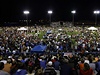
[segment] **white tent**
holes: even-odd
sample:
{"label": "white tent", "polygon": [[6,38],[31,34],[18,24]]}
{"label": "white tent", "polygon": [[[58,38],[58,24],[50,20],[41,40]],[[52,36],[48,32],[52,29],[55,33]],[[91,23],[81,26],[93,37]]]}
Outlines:
{"label": "white tent", "polygon": [[57,29],[60,31],[62,31],[62,29]]}
{"label": "white tent", "polygon": [[99,30],[97,28],[93,27],[89,27],[88,30]]}
{"label": "white tent", "polygon": [[23,27],[21,27],[16,30],[24,31],[28,29],[24,27]]}

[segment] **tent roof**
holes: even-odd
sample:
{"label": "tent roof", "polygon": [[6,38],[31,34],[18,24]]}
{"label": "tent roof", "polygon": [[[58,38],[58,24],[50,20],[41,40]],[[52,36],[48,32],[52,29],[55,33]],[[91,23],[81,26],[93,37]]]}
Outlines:
{"label": "tent roof", "polygon": [[64,29],[59,29],[57,30],[62,31]]}
{"label": "tent roof", "polygon": [[99,30],[97,28],[93,27],[89,27],[88,30]]}
{"label": "tent roof", "polygon": [[42,45],[38,45],[36,46],[30,51],[35,52],[40,52],[43,51],[41,52],[45,51],[47,46]]}
{"label": "tent roof", "polygon": [[27,30],[27,28],[23,27],[21,27],[16,30]]}

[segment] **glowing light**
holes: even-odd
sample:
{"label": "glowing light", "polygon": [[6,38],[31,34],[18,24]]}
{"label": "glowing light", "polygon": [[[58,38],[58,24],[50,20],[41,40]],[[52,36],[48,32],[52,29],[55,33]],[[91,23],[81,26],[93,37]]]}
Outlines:
{"label": "glowing light", "polygon": [[94,14],[99,14],[100,12],[100,11],[96,10],[95,12],[94,10]]}
{"label": "glowing light", "polygon": [[75,14],[77,12],[74,10],[70,12],[73,14]]}
{"label": "glowing light", "polygon": [[27,10],[22,13],[26,14],[29,14],[30,12]]}
{"label": "glowing light", "polygon": [[53,12],[54,11],[50,10],[49,9],[48,14],[52,14]]}

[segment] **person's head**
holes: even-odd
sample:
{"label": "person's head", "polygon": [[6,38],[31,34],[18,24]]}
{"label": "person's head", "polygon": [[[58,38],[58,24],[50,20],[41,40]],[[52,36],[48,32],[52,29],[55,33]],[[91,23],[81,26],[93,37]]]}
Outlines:
{"label": "person's head", "polygon": [[84,59],[81,59],[81,63],[84,63]]}
{"label": "person's head", "polygon": [[7,63],[12,63],[12,59],[10,58],[8,58],[7,61]]}
{"label": "person's head", "polygon": [[53,65],[52,61],[49,61],[47,64],[47,66],[52,66]]}
{"label": "person's head", "polygon": [[38,69],[36,75],[43,75],[43,70],[42,69]]}
{"label": "person's head", "polygon": [[18,62],[14,61],[12,62],[12,66],[17,65],[17,63]]}
{"label": "person's head", "polygon": [[4,67],[4,63],[2,62],[0,62],[0,69],[1,71]]}
{"label": "person's head", "polygon": [[59,60],[57,58],[53,58],[57,61]]}
{"label": "person's head", "polygon": [[30,74],[33,72],[33,67],[29,66],[28,70]]}
{"label": "person's head", "polygon": [[18,60],[17,65],[18,69],[24,69],[25,67],[24,63],[23,63],[19,61]]}
{"label": "person's head", "polygon": [[90,67],[88,63],[84,63],[84,69],[85,71],[90,69]]}

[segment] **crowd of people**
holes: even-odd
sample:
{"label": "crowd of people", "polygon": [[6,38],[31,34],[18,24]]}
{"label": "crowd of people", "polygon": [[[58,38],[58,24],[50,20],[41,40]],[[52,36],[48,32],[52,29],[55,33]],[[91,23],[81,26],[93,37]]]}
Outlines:
{"label": "crowd of people", "polygon": [[[42,26],[44,27],[38,26],[34,26],[36,27],[28,27],[28,31],[17,31],[18,27],[2,27],[0,31],[0,75],[96,75],[94,74],[100,75],[100,57],[99,53],[100,49],[100,44],[99,29],[98,27],[98,31],[89,31],[88,32],[87,27],[81,28],[83,27],[48,27]],[[47,48],[44,53],[31,53],[32,48],[33,48],[38,45],[46,45],[47,47]],[[45,34],[42,35],[42,38],[40,38],[41,32]],[[68,52],[73,53],[71,54],[67,54]],[[66,55],[63,54],[66,53]],[[53,52],[54,54],[51,53]],[[74,33],[75,32],[77,33]]]}
{"label": "crowd of people", "polygon": [[83,54],[72,55],[72,54],[64,56],[65,55],[59,54],[59,53],[55,55],[51,54],[52,55],[48,54],[39,54],[35,53],[33,54],[29,54],[25,55],[23,54],[19,55],[13,54],[9,56],[7,55],[1,55],[0,58],[0,75],[66,75],[64,74],[69,75],[97,75],[95,74],[100,75],[100,55],[91,54],[81,55]]}

